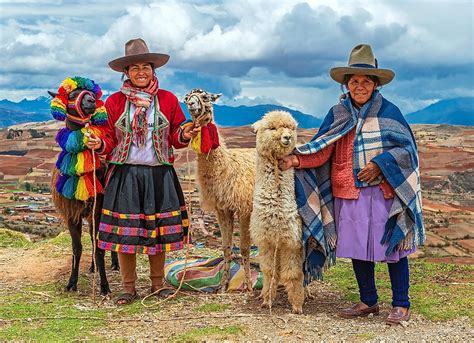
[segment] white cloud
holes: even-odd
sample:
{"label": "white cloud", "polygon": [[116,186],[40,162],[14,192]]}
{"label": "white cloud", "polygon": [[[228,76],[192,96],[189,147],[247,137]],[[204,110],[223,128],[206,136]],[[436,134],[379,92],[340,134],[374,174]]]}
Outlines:
{"label": "white cloud", "polygon": [[[144,37],[152,51],[170,53],[170,64],[158,72],[167,89],[181,93],[200,84],[224,88],[227,96],[238,99],[233,103],[270,99],[306,112],[321,115],[337,100],[339,88],[328,76],[329,67],[346,64],[350,49],[358,43],[365,42],[372,44],[381,66],[394,69],[397,74],[395,81],[383,90],[408,111],[431,100],[472,93],[474,74],[473,1],[373,1],[361,0],[348,2],[343,0],[278,1],[260,0],[203,2],[197,1],[144,1],[132,0],[122,3],[104,1],[85,2],[45,1],[0,2],[0,74],[0,97],[7,97],[17,93],[33,94],[58,83],[67,76],[80,75],[92,78],[113,90],[120,85],[120,74],[110,70],[107,65],[109,60],[123,55],[124,43],[131,38]],[[213,76],[217,82],[210,82]]]}

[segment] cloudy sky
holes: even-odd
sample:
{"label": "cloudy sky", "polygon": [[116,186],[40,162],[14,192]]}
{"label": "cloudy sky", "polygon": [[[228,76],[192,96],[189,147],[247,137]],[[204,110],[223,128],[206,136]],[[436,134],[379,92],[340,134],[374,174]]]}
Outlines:
{"label": "cloudy sky", "polygon": [[181,100],[188,89],[197,88],[223,93],[220,103],[234,106],[267,103],[281,104],[320,117],[337,101],[341,88],[327,75],[330,67],[346,65],[350,49],[361,42],[371,44],[381,67],[393,69],[396,74],[395,80],[382,89],[383,94],[407,113],[424,107],[438,100],[461,96],[474,96],[474,5],[472,0],[407,0],[351,1],[347,0],[283,1],[264,0],[180,1],[110,1],[100,0],[88,1],[52,0],[8,1],[0,0],[0,99],[20,100],[24,98],[34,98],[56,88],[65,77],[77,75],[92,78],[107,92],[114,92],[121,86],[120,74],[108,68],[107,61],[123,56],[124,44],[129,39],[143,37],[153,52],[162,52],[171,55],[170,63],[157,71],[161,87],[173,91]]}

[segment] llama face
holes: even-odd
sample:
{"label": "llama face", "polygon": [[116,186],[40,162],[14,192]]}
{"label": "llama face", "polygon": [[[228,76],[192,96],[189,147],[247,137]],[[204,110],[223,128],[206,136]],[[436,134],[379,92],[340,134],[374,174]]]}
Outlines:
{"label": "llama face", "polygon": [[213,108],[212,104],[222,95],[218,94],[209,93],[203,90],[199,89],[193,89],[191,92],[185,95],[184,101],[191,116],[194,123],[198,126],[205,126],[213,120]]}
{"label": "llama face", "polygon": [[[89,121],[91,117],[97,109],[97,102],[94,93],[85,89],[79,88],[70,92],[67,96],[67,104],[64,104],[66,113],[62,114],[68,118],[68,123],[75,123],[74,127],[78,125],[82,126]],[[53,99],[58,96],[58,93],[47,91]],[[59,120],[65,120],[63,119],[54,117]]]}
{"label": "llama face", "polygon": [[96,100],[92,92],[85,90],[81,89],[77,89],[73,91],[68,95],[68,111],[74,112],[75,110],[76,115],[80,115],[83,117],[92,115],[95,111],[96,107]]}
{"label": "llama face", "polygon": [[279,159],[292,153],[295,146],[296,145],[297,135],[296,131],[297,123],[290,113],[282,111],[273,111],[266,114],[260,121],[256,122],[253,126],[257,134],[257,141],[256,146],[258,154],[274,159]]}

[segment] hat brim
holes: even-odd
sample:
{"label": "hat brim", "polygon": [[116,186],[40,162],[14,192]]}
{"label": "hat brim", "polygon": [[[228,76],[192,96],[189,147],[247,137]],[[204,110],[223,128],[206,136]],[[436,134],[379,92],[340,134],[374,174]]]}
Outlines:
{"label": "hat brim", "polygon": [[335,67],[330,70],[330,74],[331,78],[337,82],[342,84],[344,81],[344,76],[349,74],[350,75],[370,75],[377,76],[379,80],[381,85],[385,85],[391,82],[396,74],[392,70],[386,69],[373,68],[353,67]]}
{"label": "hat brim", "polygon": [[155,68],[161,67],[167,63],[170,57],[170,56],[166,54],[154,53],[146,53],[142,54],[139,54],[126,56],[118,58],[113,60],[108,63],[109,67],[115,71],[123,72],[125,68],[133,64],[142,63],[152,63]]}

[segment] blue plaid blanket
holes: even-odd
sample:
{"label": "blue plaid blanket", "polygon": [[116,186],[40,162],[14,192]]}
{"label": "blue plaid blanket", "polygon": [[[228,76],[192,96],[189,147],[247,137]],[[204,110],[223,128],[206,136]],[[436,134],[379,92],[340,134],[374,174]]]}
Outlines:
{"label": "blue plaid blanket", "polygon": [[[378,91],[374,91],[370,101],[363,106],[357,115],[348,97],[330,109],[316,135],[307,143],[295,149],[295,154],[313,154],[332,144],[356,127],[356,137],[354,142],[353,169],[357,187],[365,187],[379,184],[383,176],[369,185],[358,180],[357,175],[368,162],[373,161],[379,166],[385,179],[393,188],[396,194],[388,218],[381,244],[389,243],[385,255],[390,255],[393,251],[411,248],[424,243],[425,233],[422,216],[421,194],[418,156],[416,144],[412,131],[398,108],[384,98]],[[330,161],[317,168],[295,170],[296,194],[298,210],[303,222],[303,237],[305,249],[305,283],[321,278],[323,269],[335,263],[335,252],[337,237],[334,216],[334,207],[330,175]]]}

